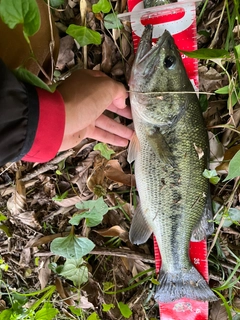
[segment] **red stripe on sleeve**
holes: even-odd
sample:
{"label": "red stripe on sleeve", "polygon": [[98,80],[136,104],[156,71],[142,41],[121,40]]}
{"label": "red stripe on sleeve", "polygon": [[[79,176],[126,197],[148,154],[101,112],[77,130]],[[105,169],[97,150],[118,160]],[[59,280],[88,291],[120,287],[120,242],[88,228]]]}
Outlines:
{"label": "red stripe on sleeve", "polygon": [[50,160],[55,157],[61,145],[63,137],[65,125],[65,109],[64,102],[60,94],[57,90],[53,93],[43,90],[39,88],[36,88],[37,90],[39,101],[39,119],[38,126],[33,144],[29,152],[24,156],[22,160],[30,162],[38,162],[42,163]]}

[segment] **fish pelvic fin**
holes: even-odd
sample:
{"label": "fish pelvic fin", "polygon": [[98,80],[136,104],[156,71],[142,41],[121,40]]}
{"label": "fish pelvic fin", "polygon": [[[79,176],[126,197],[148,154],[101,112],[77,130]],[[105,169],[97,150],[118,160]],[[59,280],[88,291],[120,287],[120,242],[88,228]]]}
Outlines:
{"label": "fish pelvic fin", "polygon": [[141,206],[139,203],[135,211],[132,222],[129,234],[129,238],[132,243],[138,245],[144,243],[148,240],[152,233],[152,231],[148,225],[146,220],[144,217]]}
{"label": "fish pelvic fin", "polygon": [[172,166],[174,165],[173,156],[173,154],[162,133],[161,133],[159,128],[153,126],[150,126],[146,127],[146,134],[149,144],[150,145],[152,150],[155,154],[162,162],[166,164],[170,164]]}
{"label": "fish pelvic fin", "polygon": [[173,273],[162,271],[160,270],[159,280],[160,284],[156,290],[155,297],[156,301],[160,302],[165,303],[171,302],[183,298],[187,298],[195,300],[204,301],[214,301],[218,300],[218,299],[209,287],[207,283],[200,273],[192,266],[189,270],[181,271],[177,273]]}
{"label": "fish pelvic fin", "polygon": [[136,157],[140,150],[140,146],[138,138],[136,134],[137,133],[134,133],[131,139],[128,149],[128,155],[127,160],[130,164],[131,163],[134,161],[135,161]]}

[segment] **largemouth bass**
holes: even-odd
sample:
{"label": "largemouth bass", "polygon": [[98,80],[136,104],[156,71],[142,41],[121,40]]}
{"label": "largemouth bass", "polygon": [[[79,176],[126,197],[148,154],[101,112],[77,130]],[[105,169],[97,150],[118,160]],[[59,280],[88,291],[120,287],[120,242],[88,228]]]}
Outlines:
{"label": "largemouth bass", "polygon": [[136,135],[130,143],[128,158],[129,162],[135,161],[135,173],[140,202],[137,207],[134,215],[130,231],[130,241],[136,244],[145,243],[153,231],[161,252],[162,264],[159,274],[159,285],[156,291],[155,297],[157,301],[168,302],[184,297],[196,300],[207,301],[218,300],[207,283],[192,264],[189,258],[189,245],[192,234],[199,240],[205,237],[204,225],[209,214],[209,187],[207,179],[203,177],[203,171],[207,168],[209,148],[207,132],[205,128],[200,106],[192,85],[187,75],[177,48],[172,37],[166,30],[152,48],[152,26],[148,25],[145,29],[138,48],[129,83],[130,89],[130,99]]}

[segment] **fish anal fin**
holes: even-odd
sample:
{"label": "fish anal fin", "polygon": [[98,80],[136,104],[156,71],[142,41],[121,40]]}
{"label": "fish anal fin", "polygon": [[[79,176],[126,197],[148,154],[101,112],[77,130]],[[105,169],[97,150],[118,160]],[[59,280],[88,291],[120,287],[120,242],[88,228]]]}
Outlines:
{"label": "fish anal fin", "polygon": [[209,191],[207,198],[206,205],[203,214],[199,223],[194,229],[192,233],[191,240],[192,241],[197,242],[202,240],[209,236],[213,233],[214,229],[213,217],[212,212],[212,205],[211,200],[210,193]]}
{"label": "fish anal fin", "polygon": [[136,134],[137,133],[134,133],[131,139],[128,149],[128,154],[127,161],[130,163],[132,163],[136,158],[138,151],[139,153],[140,147],[138,138]]}
{"label": "fish anal fin", "polygon": [[149,227],[143,214],[140,203],[138,205],[135,211],[130,229],[129,236],[130,241],[134,244],[138,244],[137,245],[144,243],[148,240],[152,233],[152,231]]}

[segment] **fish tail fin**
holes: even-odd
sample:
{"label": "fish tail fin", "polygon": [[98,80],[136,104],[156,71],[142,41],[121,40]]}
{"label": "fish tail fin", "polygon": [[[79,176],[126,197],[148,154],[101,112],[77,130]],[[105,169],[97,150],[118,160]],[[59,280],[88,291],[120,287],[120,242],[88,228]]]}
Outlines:
{"label": "fish tail fin", "polygon": [[160,270],[159,279],[160,284],[157,288],[155,295],[155,299],[159,302],[167,303],[184,297],[195,300],[206,301],[214,301],[218,299],[209,287],[207,283],[199,272],[192,266],[189,270],[172,273]]}

